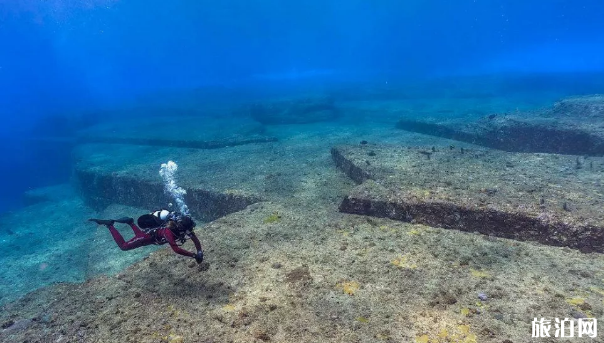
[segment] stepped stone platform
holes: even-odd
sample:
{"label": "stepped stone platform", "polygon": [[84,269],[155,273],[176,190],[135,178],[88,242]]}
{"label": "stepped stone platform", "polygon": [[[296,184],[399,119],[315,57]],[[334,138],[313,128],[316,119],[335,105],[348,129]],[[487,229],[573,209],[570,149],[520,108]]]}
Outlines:
{"label": "stepped stone platform", "polygon": [[139,118],[118,122],[102,123],[78,132],[77,141],[81,143],[109,143],[192,148],[199,149],[213,149],[241,145],[276,141],[277,139],[266,134],[264,126],[254,121],[240,118],[221,118],[197,116],[198,117],[154,117],[147,120]]}
{"label": "stepped stone platform", "polygon": [[24,192],[23,197],[23,203],[28,206],[45,202],[54,202],[59,201],[66,198],[75,196],[72,187],[68,184],[60,184],[58,185],[48,186],[44,187],[36,188]]}
{"label": "stepped stone platform", "polygon": [[604,156],[604,95],[587,96],[567,98],[558,102],[551,108],[534,111],[499,114],[492,114],[473,119],[466,117],[440,117],[416,118],[410,117],[402,119],[396,124],[397,128],[409,131],[462,141],[511,152],[534,152],[599,156]]}
{"label": "stepped stone platform", "polygon": [[279,100],[254,104],[250,108],[250,114],[252,118],[260,123],[269,125],[284,124],[301,124],[328,121],[335,119],[339,114],[332,97],[309,97],[307,98],[299,98]]}
{"label": "stepped stone platform", "polygon": [[604,158],[595,157],[579,158],[573,156],[535,153],[512,153],[493,150],[472,150],[449,147],[409,147],[366,145],[352,146],[337,146],[331,150],[333,159],[338,167],[359,184],[340,204],[340,211],[350,213],[388,218],[450,229],[454,229],[525,241],[535,241],[543,244],[568,247],[587,252],[604,252],[604,187],[601,176],[604,171]]}
{"label": "stepped stone platform", "polygon": [[202,221],[210,221],[230,213],[242,210],[247,206],[260,200],[264,184],[251,178],[246,164],[252,157],[245,158],[229,149],[224,149],[218,154],[211,150],[188,149],[167,147],[152,147],[137,145],[103,144],[88,144],[77,147],[74,154],[78,160],[75,172],[80,191],[88,205],[98,210],[114,203],[153,210],[164,206],[175,201],[165,194],[161,177],[159,173],[160,165],[170,160],[174,160],[180,165],[176,174],[177,184],[186,190],[185,200],[194,216]]}

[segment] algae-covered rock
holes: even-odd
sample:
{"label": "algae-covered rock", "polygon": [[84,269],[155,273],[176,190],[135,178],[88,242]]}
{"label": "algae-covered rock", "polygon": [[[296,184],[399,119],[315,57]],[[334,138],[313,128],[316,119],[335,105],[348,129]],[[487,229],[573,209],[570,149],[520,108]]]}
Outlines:
{"label": "algae-covered rock", "polygon": [[[361,184],[349,192],[338,207],[341,212],[381,217],[439,227],[525,241],[536,241],[547,245],[571,247],[586,252],[604,252],[604,216],[601,212],[603,186],[600,182],[604,159],[595,157],[584,159],[564,155],[508,153],[494,150],[442,149],[420,147],[372,146],[370,150],[376,152],[376,157],[367,165],[367,147],[362,145],[337,146],[331,150],[335,164],[353,180]],[[472,276],[479,278],[489,278],[482,272],[475,271]]]}
{"label": "algae-covered rock", "polygon": [[477,118],[461,117],[404,117],[397,123],[396,127],[403,130],[457,140],[506,151],[519,152],[533,152],[599,156],[604,155],[604,96],[600,95],[567,98],[555,103],[553,107],[534,111],[493,114]]}

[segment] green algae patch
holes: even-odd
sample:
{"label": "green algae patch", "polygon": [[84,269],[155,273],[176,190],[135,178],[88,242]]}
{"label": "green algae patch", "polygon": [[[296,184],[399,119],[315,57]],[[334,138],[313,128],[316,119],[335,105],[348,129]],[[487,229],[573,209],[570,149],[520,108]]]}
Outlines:
{"label": "green algae patch", "polygon": [[586,300],[586,298],[577,296],[579,297],[567,298],[565,302],[572,306],[576,309],[581,311],[582,312],[588,317],[593,317],[592,307]]}
{"label": "green algae patch", "polygon": [[265,224],[272,224],[280,221],[281,220],[281,216],[278,212],[274,212],[264,219],[263,222]]}
{"label": "green algae patch", "polygon": [[574,306],[581,306],[585,303],[585,299],[584,298],[576,297],[574,298],[570,298],[566,300],[567,303]]}
{"label": "green algae patch", "polygon": [[491,274],[485,271],[481,270],[471,269],[470,271],[472,276],[476,278],[490,278],[492,277]]}

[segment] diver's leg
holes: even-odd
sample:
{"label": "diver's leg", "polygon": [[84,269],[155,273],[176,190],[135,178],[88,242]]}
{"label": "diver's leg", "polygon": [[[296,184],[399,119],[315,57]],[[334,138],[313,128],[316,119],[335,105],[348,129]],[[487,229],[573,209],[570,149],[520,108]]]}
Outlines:
{"label": "diver's leg", "polygon": [[120,223],[128,224],[131,228],[136,237],[139,237],[148,238],[148,234],[147,234],[143,231],[134,223],[134,219],[130,217],[124,217],[113,221]]}
{"label": "diver's leg", "polygon": [[119,247],[123,250],[129,250],[144,246],[150,245],[155,243],[154,239],[151,237],[147,235],[149,237],[137,236],[134,237],[128,241],[122,246]]}
{"label": "diver's leg", "polygon": [[124,250],[126,243],[124,239],[117,229],[112,225],[109,225],[108,227],[111,234],[113,238],[116,243],[120,248],[120,249]]}
{"label": "diver's leg", "polygon": [[136,224],[132,223],[129,224],[131,228],[135,235],[136,236],[148,236],[148,234],[147,234],[139,228]]}
{"label": "diver's leg", "polygon": [[153,244],[153,240],[152,237],[139,230],[143,235],[137,235],[128,241],[126,242],[122,236],[116,228],[112,225],[108,226],[108,227],[114,240],[117,244],[121,250],[129,250],[137,248],[143,246]]}

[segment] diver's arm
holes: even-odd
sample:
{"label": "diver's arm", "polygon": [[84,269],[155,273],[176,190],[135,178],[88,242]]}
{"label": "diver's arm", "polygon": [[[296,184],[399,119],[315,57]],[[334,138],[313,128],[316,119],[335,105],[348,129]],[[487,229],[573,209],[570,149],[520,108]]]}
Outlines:
{"label": "diver's arm", "polygon": [[176,244],[174,237],[172,233],[169,229],[165,229],[163,233],[167,241],[174,252],[184,256],[195,258],[196,254],[183,249]]}
{"label": "diver's arm", "polygon": [[199,240],[195,234],[195,233],[191,231],[189,235],[189,236],[194,243],[197,250],[197,252],[195,256],[196,261],[198,264],[203,262],[204,254],[203,256],[203,251]]}
{"label": "diver's arm", "polygon": [[193,242],[196,248],[197,252],[203,251],[202,250],[202,248],[200,242],[198,238],[194,232],[191,232],[189,235],[189,236]]}
{"label": "diver's arm", "polygon": [[199,237],[198,239],[196,234],[195,236],[195,232],[191,231],[191,233],[189,233],[189,236],[195,245],[195,247],[197,250],[197,254],[195,254],[195,262],[196,260],[198,264],[199,263],[203,262],[203,251],[201,248],[201,243],[199,243]]}

